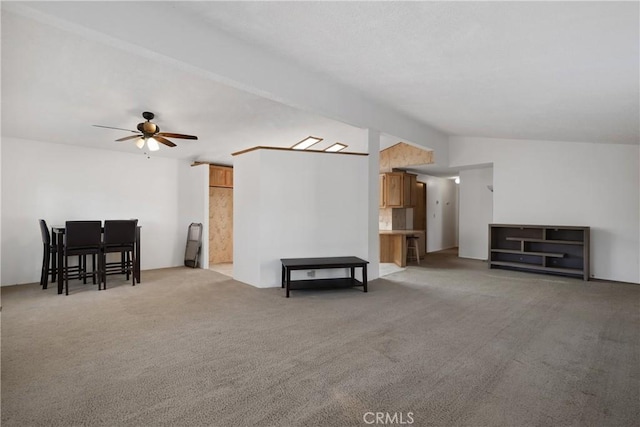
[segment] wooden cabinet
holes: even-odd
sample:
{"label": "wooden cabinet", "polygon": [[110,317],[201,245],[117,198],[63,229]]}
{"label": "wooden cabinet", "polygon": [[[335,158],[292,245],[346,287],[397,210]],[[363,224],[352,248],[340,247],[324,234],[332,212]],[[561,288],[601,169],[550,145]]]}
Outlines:
{"label": "wooden cabinet", "polygon": [[209,187],[218,187],[233,188],[233,168],[225,166],[210,165],[210,180]]}
{"label": "wooden cabinet", "polygon": [[417,175],[411,174],[404,174],[403,181],[404,188],[403,193],[405,198],[404,203],[405,207],[415,207],[417,203]]}
{"label": "wooden cabinet", "polygon": [[590,228],[574,226],[524,225],[504,224],[489,224],[489,268],[510,268],[529,271],[580,277],[584,280],[589,280]]}
{"label": "wooden cabinet", "polygon": [[404,207],[403,186],[403,173],[386,173],[385,176],[385,184],[384,193],[385,197],[384,204],[385,207],[397,208]]}
{"label": "wooden cabinet", "polygon": [[417,195],[416,175],[402,172],[392,172],[380,174],[380,208],[402,208],[413,207],[416,205]]}

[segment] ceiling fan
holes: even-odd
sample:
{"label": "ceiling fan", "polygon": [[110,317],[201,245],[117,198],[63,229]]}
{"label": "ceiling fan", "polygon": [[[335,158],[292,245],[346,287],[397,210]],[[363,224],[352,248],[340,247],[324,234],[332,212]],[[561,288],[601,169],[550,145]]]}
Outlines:
{"label": "ceiling fan", "polygon": [[136,139],[135,143],[138,148],[142,149],[146,143],[150,151],[156,151],[160,149],[158,143],[161,143],[169,147],[175,147],[176,144],[165,138],[172,138],[198,140],[197,136],[174,133],[161,132],[159,127],[150,121],[156,116],[151,112],[143,112],[142,116],[147,121],[137,124],[137,131],[114,127],[98,125],[94,125],[92,126],[112,129],[116,129],[136,133],[136,135],[124,137],[116,140],[118,142],[122,142]]}

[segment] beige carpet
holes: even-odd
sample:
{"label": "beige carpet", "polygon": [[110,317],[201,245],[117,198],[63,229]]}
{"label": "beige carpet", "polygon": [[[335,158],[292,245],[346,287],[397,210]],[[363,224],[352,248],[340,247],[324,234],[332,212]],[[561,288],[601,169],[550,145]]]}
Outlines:
{"label": "beige carpet", "polygon": [[2,288],[2,426],[335,426],[368,425],[379,411],[419,426],[638,426],[640,414],[640,286],[487,269],[485,263],[432,254],[426,262],[370,283],[369,294],[357,289],[310,291],[292,291],[292,298],[286,300],[281,289],[258,289],[235,282],[217,272],[184,268],[144,271],[142,284],[132,287],[123,280],[112,279],[108,290],[99,292],[92,285],[72,284],[70,296],[57,295],[55,289],[41,290],[37,284]]}

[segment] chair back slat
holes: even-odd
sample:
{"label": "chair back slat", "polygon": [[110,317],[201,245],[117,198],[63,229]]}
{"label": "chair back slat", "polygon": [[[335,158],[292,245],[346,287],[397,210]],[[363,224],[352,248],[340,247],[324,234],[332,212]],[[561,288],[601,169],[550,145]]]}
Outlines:
{"label": "chair back slat", "polygon": [[106,220],[104,230],[104,244],[108,246],[111,245],[130,245],[135,243],[136,234],[137,220]]}
{"label": "chair back slat", "polygon": [[100,247],[102,238],[102,226],[101,221],[67,221],[65,224],[66,247],[70,249],[77,248],[83,248]]}

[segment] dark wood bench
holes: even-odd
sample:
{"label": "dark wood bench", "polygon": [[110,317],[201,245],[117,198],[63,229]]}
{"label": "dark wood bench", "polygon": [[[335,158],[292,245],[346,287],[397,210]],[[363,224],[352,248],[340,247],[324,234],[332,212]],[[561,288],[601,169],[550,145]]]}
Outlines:
{"label": "dark wood bench", "polygon": [[[299,289],[320,288],[353,287],[362,286],[364,292],[367,292],[367,267],[368,261],[356,257],[350,256],[348,257],[299,258],[293,258],[281,259],[282,265],[282,288],[286,288],[286,297],[288,298],[293,285]],[[291,271],[296,270],[306,270],[335,269],[338,268],[350,268],[350,277],[344,278],[335,278],[304,280],[297,280],[291,281]],[[362,268],[362,283],[355,278],[355,268]]]}

